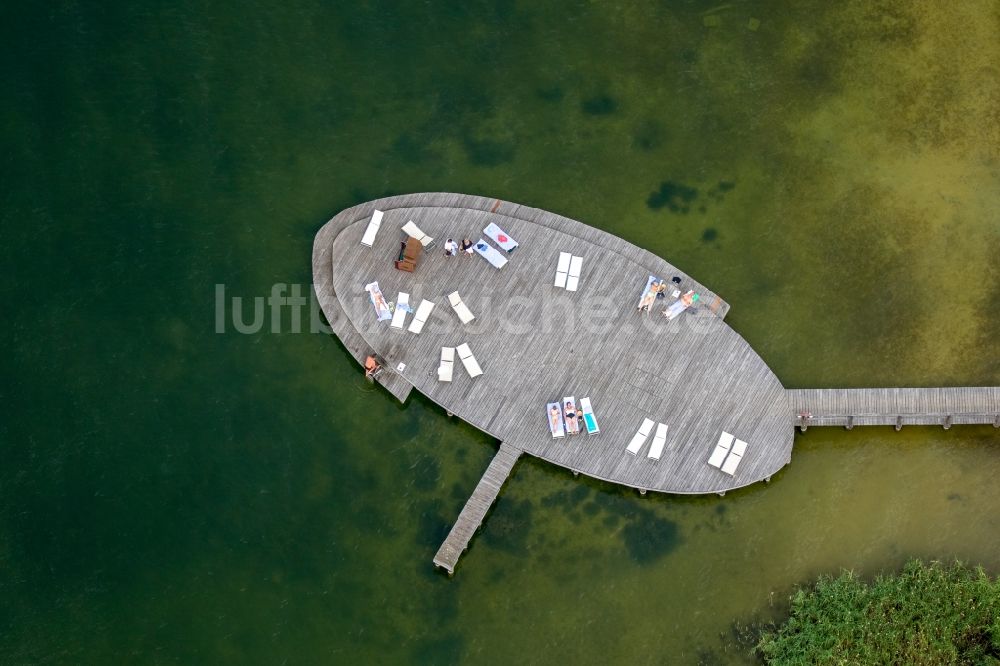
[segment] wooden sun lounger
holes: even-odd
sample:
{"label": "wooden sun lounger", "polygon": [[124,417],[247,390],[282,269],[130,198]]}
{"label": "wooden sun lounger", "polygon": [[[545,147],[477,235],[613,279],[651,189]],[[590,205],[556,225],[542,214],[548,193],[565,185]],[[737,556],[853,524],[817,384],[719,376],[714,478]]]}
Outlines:
{"label": "wooden sun lounger", "polygon": [[554,286],[558,288],[565,288],[568,276],[569,267],[572,256],[569,252],[560,252],[555,277]]}
{"label": "wooden sun lounger", "polygon": [[368,247],[372,247],[377,233],[379,229],[384,213],[378,210],[375,210],[368,224],[361,240],[361,244]]}
{"label": "wooden sun lounger", "polygon": [[419,334],[427,320],[434,306],[434,303],[427,300],[423,299],[417,309],[412,320],[408,330],[413,333]]}
{"label": "wooden sun lounger", "polygon": [[457,291],[448,295],[449,302],[462,323],[466,324],[475,319],[475,317],[464,303]]}
{"label": "wooden sun lounger", "polygon": [[467,343],[457,346],[457,351],[458,355],[470,377],[474,378],[484,373],[483,371],[472,353]]}
{"label": "wooden sun lounger", "polygon": [[647,418],[644,418],[643,422],[636,434],[635,434],[626,450],[629,454],[636,455],[645,443],[649,436],[655,422]]}
{"label": "wooden sun lounger", "polygon": [[455,348],[451,347],[442,347],[440,364],[438,370],[438,380],[444,382],[451,382],[453,375]]}
{"label": "wooden sun lounger", "polygon": [[733,477],[738,466],[741,461],[747,447],[747,443],[740,439],[736,439],[729,454],[721,468],[723,472]]}
{"label": "wooden sun lounger", "polygon": [[433,242],[433,238],[427,235],[411,220],[401,227],[402,231],[411,237],[419,241],[424,248],[429,247]]}
{"label": "wooden sun lounger", "polygon": [[716,447],[708,460],[708,464],[716,468],[720,468],[727,454],[729,453],[734,437],[733,435],[723,431],[720,437]]}
{"label": "wooden sun lounger", "polygon": [[577,256],[573,256],[570,264],[566,286],[566,290],[575,292],[577,289],[582,268],[582,257]]}
{"label": "wooden sun lounger", "polygon": [[404,326],[404,322],[408,307],[409,294],[405,292],[399,292],[391,323],[392,328],[402,329]]}
{"label": "wooden sun lounger", "polygon": [[599,426],[592,408],[591,401],[589,397],[580,398],[580,407],[584,414],[584,422],[589,435],[596,434],[600,432]]}
{"label": "wooden sun lounger", "polygon": [[668,429],[668,426],[662,423],[658,423],[656,432],[652,441],[650,449],[648,453],[648,458],[658,460],[662,453],[664,446]]}

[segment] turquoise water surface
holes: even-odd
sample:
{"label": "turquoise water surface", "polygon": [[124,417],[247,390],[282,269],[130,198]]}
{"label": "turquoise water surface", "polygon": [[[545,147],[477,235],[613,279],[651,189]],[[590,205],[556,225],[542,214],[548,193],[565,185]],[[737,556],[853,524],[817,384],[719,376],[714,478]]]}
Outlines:
{"label": "turquoise water surface", "polygon": [[216,284],[249,303],[283,282],[309,292],[312,235],[338,210],[382,195],[426,191],[465,192],[538,206],[607,230],[669,259],[732,303],[727,321],[753,345],[787,387],[1000,385],[1000,8],[989,0],[919,5],[903,2],[375,2],[352,3],[53,2],[4,6],[2,13],[2,234],[4,333],[0,422],[0,663],[750,663],[747,626],[782,615],[790,591],[818,575],[852,567],[866,576],[898,568],[908,557],[963,558],[1000,574],[1000,436],[993,427],[812,429],[796,438],[793,462],[770,482],[719,497],[640,496],[530,459],[522,460],[452,580],[434,571],[430,560],[497,446],[415,393],[404,406],[370,383],[334,336],[294,331],[288,314],[254,334],[216,333]]}

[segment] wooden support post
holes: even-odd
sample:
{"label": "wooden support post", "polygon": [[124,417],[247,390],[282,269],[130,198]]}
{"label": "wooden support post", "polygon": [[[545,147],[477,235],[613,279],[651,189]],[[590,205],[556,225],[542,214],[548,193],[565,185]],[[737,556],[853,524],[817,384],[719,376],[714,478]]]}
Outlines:
{"label": "wooden support post", "polygon": [[903,425],[903,420],[901,415],[899,415],[896,420],[895,429],[897,432],[901,430]]}
{"label": "wooden support post", "polygon": [[1000,428],[1000,414],[997,414],[994,420],[993,424],[995,428]]}
{"label": "wooden support post", "polygon": [[946,417],[943,424],[943,428],[946,430],[950,429],[950,428],[952,424],[952,415],[948,414]]}
{"label": "wooden support post", "polygon": [[765,483],[769,483],[771,479],[770,475],[764,478]]}
{"label": "wooden support post", "polygon": [[579,472],[575,470],[573,470],[572,474],[573,472],[574,477],[578,477],[579,476]]}
{"label": "wooden support post", "polygon": [[852,430],[854,426],[854,416],[852,415],[848,417],[848,421],[846,426],[844,427],[848,430]]}
{"label": "wooden support post", "polygon": [[639,490],[640,494],[640,495],[645,496],[648,490],[640,488]]}

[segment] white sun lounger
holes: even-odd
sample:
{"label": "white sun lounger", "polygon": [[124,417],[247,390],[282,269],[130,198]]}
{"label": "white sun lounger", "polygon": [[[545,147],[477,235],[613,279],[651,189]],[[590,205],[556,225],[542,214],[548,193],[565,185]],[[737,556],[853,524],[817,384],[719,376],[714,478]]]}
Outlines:
{"label": "white sun lounger", "polygon": [[451,347],[441,347],[441,359],[438,371],[438,377],[439,381],[446,382],[452,381],[454,365],[455,348]]}
{"label": "white sun lounger", "polygon": [[380,226],[384,212],[375,209],[361,240],[361,244],[368,247],[372,247],[377,233],[380,227]]}
{"label": "white sun lounger", "polygon": [[472,353],[467,342],[457,347],[458,355],[470,377],[474,378],[484,373],[483,371]]}
{"label": "white sun lounger", "polygon": [[411,219],[400,229],[405,233],[420,242],[422,246],[426,248],[432,244],[433,238],[426,235]]}
{"label": "white sun lounger", "polygon": [[475,319],[475,317],[464,303],[457,291],[452,293],[448,296],[449,302],[457,315],[463,324],[466,324]]}
{"label": "white sun lounger", "polygon": [[576,291],[577,289],[582,267],[582,257],[577,256],[573,256],[570,264],[566,286],[566,290],[571,291]]}
{"label": "white sun lounger", "polygon": [[423,299],[417,309],[412,320],[408,330],[413,333],[419,334],[427,320],[434,306],[434,303],[427,300]]}
{"label": "white sun lounger", "polygon": [[737,467],[741,461],[747,447],[747,443],[741,439],[736,439],[729,454],[721,468],[723,472],[731,476],[735,474]]}
{"label": "white sun lounger", "polygon": [[483,231],[484,234],[495,242],[501,249],[510,254],[520,245],[498,226],[494,223],[490,223]]}
{"label": "white sun lounger", "polygon": [[562,438],[565,434],[565,428],[562,410],[559,403],[548,403],[546,406],[546,418],[549,424],[550,431],[553,438]]}
{"label": "white sun lounger", "polygon": [[475,251],[497,269],[503,268],[506,264],[508,260],[501,252],[487,243],[482,238],[473,245]]}
{"label": "white sun lounger", "polygon": [[584,423],[589,435],[598,434],[600,431],[589,397],[580,398],[580,407],[584,415]]}
{"label": "white sun lounger", "polygon": [[716,447],[708,460],[708,464],[716,468],[720,468],[727,454],[729,453],[734,437],[733,435],[723,431],[720,437]]}
{"label": "white sun lounger", "polygon": [[558,288],[565,288],[567,280],[569,268],[572,256],[569,252],[560,252],[555,277],[554,286]]}
{"label": "white sun lounger", "polygon": [[404,326],[404,320],[409,309],[408,302],[409,294],[405,292],[399,292],[391,323],[392,328],[402,329]]}
{"label": "white sun lounger", "polygon": [[651,446],[648,454],[648,458],[658,460],[662,454],[667,434],[668,426],[662,423],[658,423],[656,432],[653,438]]}
{"label": "white sun lounger", "polygon": [[647,418],[644,418],[643,422],[636,434],[633,437],[627,449],[627,452],[633,455],[637,455],[639,451],[645,443],[649,436],[655,422]]}

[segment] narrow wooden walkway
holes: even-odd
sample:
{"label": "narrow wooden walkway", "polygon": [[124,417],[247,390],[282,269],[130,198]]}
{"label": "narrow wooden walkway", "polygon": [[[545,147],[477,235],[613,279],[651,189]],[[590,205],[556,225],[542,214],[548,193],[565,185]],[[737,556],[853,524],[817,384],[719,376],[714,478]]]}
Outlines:
{"label": "narrow wooden walkway", "polygon": [[498,452],[492,460],[473,493],[467,501],[452,529],[434,557],[434,564],[452,574],[459,558],[467,547],[473,535],[481,524],[485,516],[522,453],[517,447],[502,443]]}
{"label": "narrow wooden walkway", "polygon": [[899,429],[905,425],[939,425],[947,428],[956,424],[992,424],[1000,428],[1000,387],[962,387],[958,388],[885,388],[863,389],[800,389],[788,390],[789,403],[797,425],[801,428],[812,426],[842,426],[850,428],[856,425],[892,425]]}

